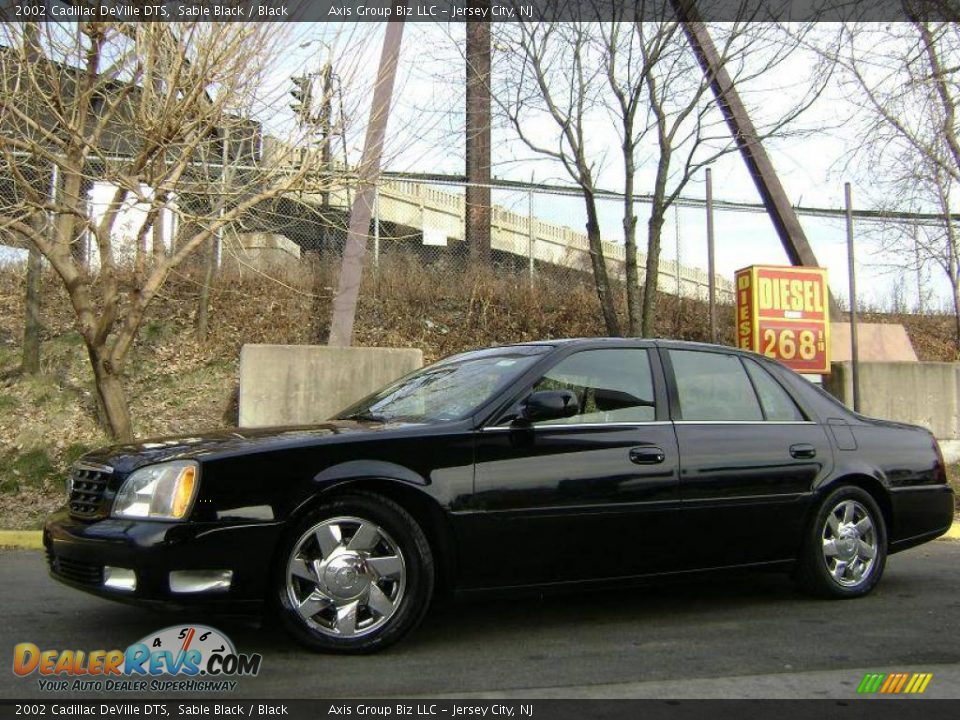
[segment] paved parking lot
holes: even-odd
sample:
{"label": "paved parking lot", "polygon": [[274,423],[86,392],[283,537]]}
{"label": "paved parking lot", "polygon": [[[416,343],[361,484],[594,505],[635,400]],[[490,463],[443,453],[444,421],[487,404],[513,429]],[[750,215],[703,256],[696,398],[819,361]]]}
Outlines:
{"label": "paved parking lot", "polygon": [[[438,696],[619,697],[852,697],[864,672],[933,671],[926,697],[960,697],[960,542],[939,541],[893,557],[877,592],[860,601],[826,602],[799,596],[784,576],[759,573],[643,588],[622,587],[612,592],[456,603],[434,608],[419,631],[402,644],[378,656],[339,657],[310,654],[291,643],[280,631],[243,620],[150,612],[101,600],[63,587],[47,577],[41,552],[0,551],[0,589],[2,666],[9,668],[15,643],[29,641],[45,649],[120,649],[153,631],[182,622],[206,622],[228,633],[240,652],[261,652],[264,658],[260,676],[241,680],[236,695],[265,698]],[[9,670],[0,671],[0,692],[4,698],[57,697],[39,692],[36,679],[19,679]]]}

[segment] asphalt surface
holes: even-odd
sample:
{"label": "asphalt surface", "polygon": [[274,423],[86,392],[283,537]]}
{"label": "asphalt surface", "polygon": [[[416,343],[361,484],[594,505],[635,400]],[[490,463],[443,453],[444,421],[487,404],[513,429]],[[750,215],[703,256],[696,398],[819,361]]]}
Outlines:
{"label": "asphalt surface", "polygon": [[242,679],[232,696],[268,698],[393,697],[853,697],[864,672],[934,672],[925,697],[960,697],[960,542],[938,541],[892,557],[880,587],[866,599],[838,602],[813,600],[798,594],[785,575],[754,573],[599,593],[462,602],[433,607],[422,627],[398,646],[374,656],[342,657],[311,654],[295,645],[275,626],[236,619],[153,612],[109,602],[64,587],[48,578],[41,552],[0,551],[0,647],[7,656],[0,663],[0,698],[104,697],[93,694],[40,692],[36,675],[22,680],[9,671],[14,644],[31,641],[43,649],[120,649],[158,629],[179,623],[204,622],[229,634],[240,652],[262,652],[263,664],[259,677]]}

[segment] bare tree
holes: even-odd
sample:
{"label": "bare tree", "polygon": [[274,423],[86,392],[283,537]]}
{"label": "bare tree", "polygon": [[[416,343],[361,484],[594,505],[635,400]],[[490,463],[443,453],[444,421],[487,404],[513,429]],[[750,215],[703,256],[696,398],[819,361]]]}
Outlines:
{"label": "bare tree", "polygon": [[841,49],[831,54],[830,59],[843,69],[848,100],[854,105],[862,142],[855,153],[867,166],[888,165],[893,158],[901,162],[906,153],[923,159],[925,164],[935,165],[955,179],[960,181],[960,140],[957,135],[960,98],[960,27],[955,23],[929,22],[915,15],[910,23],[868,24],[845,24]]}
{"label": "bare tree", "polygon": [[916,269],[929,264],[941,269],[951,286],[958,348],[960,344],[960,273],[958,266],[958,240],[952,209],[956,203],[956,189],[960,184],[960,143],[957,118],[960,111],[960,27],[954,22],[932,22],[924,12],[938,13],[936,6],[919,2],[902,3],[909,22],[877,24],[851,23],[844,25],[841,46],[827,55],[841,70],[843,94],[851,106],[858,141],[843,162],[844,171],[862,175],[873,192],[876,204],[884,210],[927,213],[943,218],[940,222],[920,226],[916,233],[901,224],[884,223],[879,244],[880,252],[897,257],[897,266]]}
{"label": "bare tree", "polygon": [[[104,424],[115,439],[130,440],[133,429],[123,378],[125,364],[147,310],[172,270],[222,229],[293,188],[301,187],[311,163],[293,161],[293,144],[272,143],[269,153],[254,112],[264,110],[264,75],[283,46],[282,26],[222,23],[152,24],[80,22],[70,25],[46,24],[29,33],[23,24],[4,23],[0,71],[0,232],[17,235],[42,254],[64,285],[88,354]],[[169,249],[155,240],[152,253],[146,252],[147,240],[157,225],[175,214],[179,231]],[[223,187],[224,156],[238,169]]]}
{"label": "bare tree", "polygon": [[933,227],[925,226],[915,236],[914,258],[917,263],[927,258],[943,271],[951,285],[955,327],[955,343],[960,349],[960,239],[951,211],[951,197],[956,180],[938,166],[934,166],[933,172],[920,178],[919,188],[931,195],[943,222]]}
{"label": "bare tree", "polygon": [[[623,227],[629,334],[647,336],[654,334],[662,232],[666,215],[699,170],[737,149],[712,90],[713,77],[704,73],[668,3],[644,5],[645,16],[656,20],[633,21],[623,8],[602,7],[596,15],[615,13],[612,21],[585,23],[558,23],[549,26],[520,24],[519,48],[512,66],[514,78],[507,107],[517,131],[530,149],[561,162],[584,192],[590,217],[591,196],[595,196],[599,162],[612,138],[599,129],[604,121],[612,124],[619,147],[620,165],[615,174],[622,179]],[[808,30],[796,27],[790,34],[776,24],[750,22],[748,18],[723,24],[712,30],[718,41],[719,61],[737,86],[771,85],[774,75],[796,50]],[[790,103],[780,100],[774,112],[769,109],[756,119],[759,140],[786,133],[788,125],[810,106],[825,85],[826,74],[819,73],[817,82],[797,83],[801,90]],[[641,298],[634,196],[639,182],[650,188],[651,201],[646,226],[646,260]],[[562,143],[556,148],[534,140],[538,135],[525,124],[524,109],[547,110],[561,132]],[[595,245],[601,247],[598,227]]]}
{"label": "bare tree", "polygon": [[[619,336],[621,332],[603,249],[597,205],[598,148],[591,141],[591,123],[601,106],[600,88],[604,83],[602,67],[591,54],[594,27],[585,22],[562,22],[546,23],[516,22],[501,25],[498,45],[502,52],[503,72],[494,94],[496,105],[523,143],[534,152],[558,162],[582,193],[587,218],[586,229],[595,284],[608,335]],[[553,129],[544,129],[548,123]]]}
{"label": "bare tree", "polygon": [[[607,77],[617,99],[618,118],[621,122],[625,196],[633,196],[636,169],[644,157],[653,168],[650,209],[647,226],[645,281],[640,324],[636,324],[636,312],[632,312],[631,331],[648,337],[654,333],[662,233],[666,215],[694,177],[720,157],[738,150],[736,139],[730,135],[720,107],[721,99],[711,91],[715,78],[708,72],[703,72],[681,24],[668,17],[662,20],[632,23],[632,32],[618,45],[618,35],[610,31],[604,44],[604,57],[611,70]],[[775,24],[753,22],[747,17],[711,28],[718,50],[718,65],[726,70],[733,86],[746,91],[758,85],[770,85],[785,63],[793,57],[810,26],[794,28],[790,34]],[[816,71],[808,78],[794,78],[793,99],[785,102],[781,96],[775,108],[759,114],[756,102],[751,110],[759,142],[787,134],[792,123],[811,106],[823,90],[829,73]],[[630,112],[630,101],[639,106],[641,89],[645,100],[642,119]],[[622,81],[615,71],[618,56],[624,71]],[[627,252],[636,252],[636,244],[626,237]],[[625,204],[625,230],[635,226],[635,221],[628,223]]]}
{"label": "bare tree", "polygon": [[[957,181],[938,164],[926,161],[923,157],[908,152],[899,163],[892,163],[889,169],[879,181],[885,192],[880,203],[880,214],[889,216],[864,233],[864,237],[871,239],[876,248],[875,255],[887,261],[877,263],[902,277],[905,272],[916,272],[919,295],[918,311],[922,312],[925,301],[921,278],[925,268],[932,267],[943,273],[951,288],[951,303],[954,320],[955,343],[960,349],[960,239],[952,209]],[[906,222],[900,215],[904,211],[922,217],[922,221]],[[898,291],[904,286],[900,281],[894,289]]]}

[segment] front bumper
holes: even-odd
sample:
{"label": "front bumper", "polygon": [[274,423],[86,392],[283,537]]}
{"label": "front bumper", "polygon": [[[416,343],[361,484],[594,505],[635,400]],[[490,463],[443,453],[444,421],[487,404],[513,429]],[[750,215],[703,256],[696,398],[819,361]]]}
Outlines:
{"label": "front bumper", "polygon": [[[270,582],[272,562],[282,524],[256,522],[212,523],[168,522],[111,518],[93,521],[73,519],[66,508],[49,516],[44,526],[43,539],[51,577],[69,586],[113,600],[160,607],[205,606],[240,612],[257,610],[266,596]],[[195,592],[176,592],[171,589],[170,572],[231,570],[229,587]],[[123,589],[106,584],[105,567],[132,571],[136,579],[135,589]]]}

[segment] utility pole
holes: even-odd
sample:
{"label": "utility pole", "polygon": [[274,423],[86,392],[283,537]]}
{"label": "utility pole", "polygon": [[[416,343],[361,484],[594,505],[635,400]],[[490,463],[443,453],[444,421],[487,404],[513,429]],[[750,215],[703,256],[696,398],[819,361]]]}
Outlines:
{"label": "utility pole", "polygon": [[315,124],[320,132],[319,142],[320,166],[322,170],[321,185],[321,255],[325,255],[331,248],[331,239],[330,186],[332,175],[332,96],[333,78],[332,67],[329,60],[320,71],[321,95],[318,113],[315,117],[308,112],[306,120],[311,126]]}
{"label": "utility pole", "polygon": [[350,222],[336,294],[333,299],[333,311],[328,345],[333,346],[351,346],[364,259],[380,168],[380,164],[403,33],[404,20],[395,20],[387,24],[361,161],[358,171],[358,185],[351,212]]}
{"label": "utility pole", "polygon": [[333,77],[331,65],[328,61],[320,72],[323,92],[318,123],[322,134],[321,147],[321,165],[326,175],[323,180],[321,197],[325,221],[324,230],[326,236],[328,225],[326,219],[330,204],[330,179],[332,175],[332,107]]}
{"label": "utility pole", "polygon": [[[675,12],[706,76],[711,79],[711,87],[774,226],[791,263],[796,266],[818,267],[818,262],[759,137],[746,109],[697,9],[695,0],[670,0]],[[830,297],[830,312],[839,318],[839,309],[831,292]]]}
{"label": "utility pole", "polygon": [[[489,21],[466,23],[466,135],[465,142],[466,176],[467,185],[465,191],[465,239],[468,245],[471,261],[476,265],[488,267],[490,263],[491,247],[491,190],[489,186],[491,178],[491,30]],[[468,7],[486,9],[489,15],[490,0],[468,0]]]}

